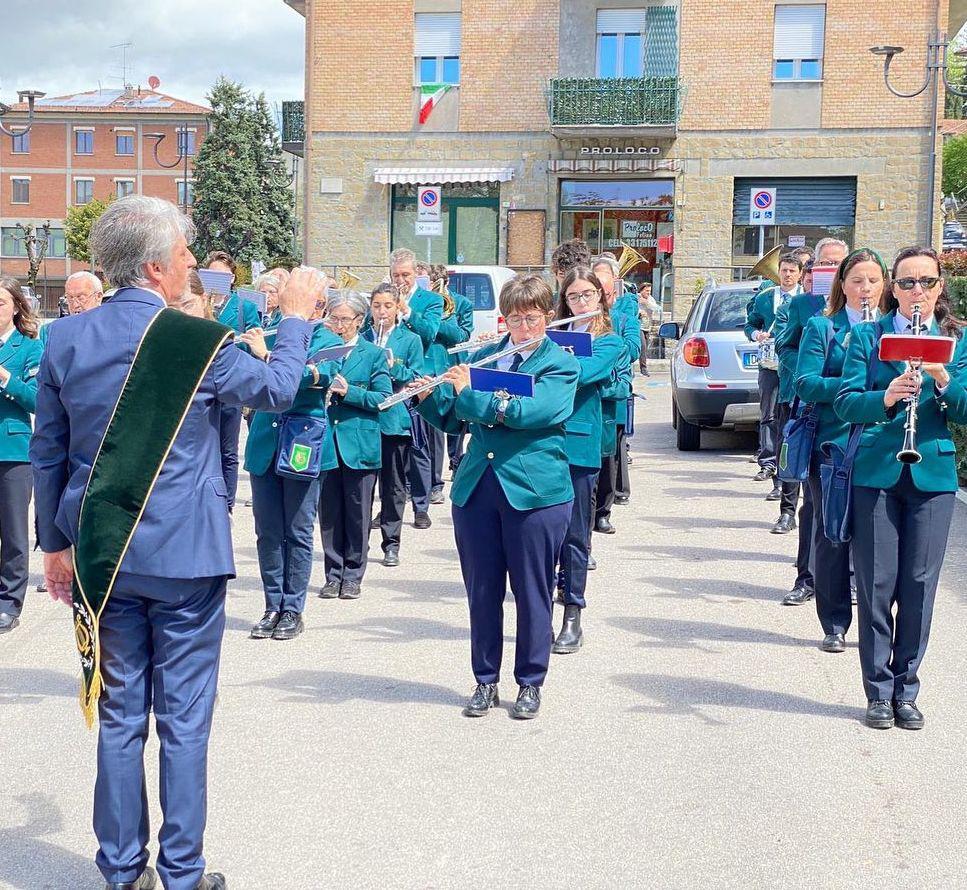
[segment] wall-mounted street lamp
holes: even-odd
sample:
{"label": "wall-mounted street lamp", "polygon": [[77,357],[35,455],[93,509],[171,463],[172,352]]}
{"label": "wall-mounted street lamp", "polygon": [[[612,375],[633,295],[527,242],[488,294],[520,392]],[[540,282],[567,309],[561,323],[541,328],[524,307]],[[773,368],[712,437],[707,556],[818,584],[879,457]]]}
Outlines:
{"label": "wall-mounted street lamp", "polygon": [[183,184],[182,205],[183,212],[188,215],[189,197],[188,164],[189,155],[188,146],[188,126],[186,122],[182,131],[183,137],[178,140],[178,154],[176,160],[171,163],[165,163],[160,160],[159,153],[159,147],[166,137],[165,133],[145,133],[143,138],[155,140],[153,147],[153,154],[155,162],[162,168],[172,169],[183,163],[184,180]]}

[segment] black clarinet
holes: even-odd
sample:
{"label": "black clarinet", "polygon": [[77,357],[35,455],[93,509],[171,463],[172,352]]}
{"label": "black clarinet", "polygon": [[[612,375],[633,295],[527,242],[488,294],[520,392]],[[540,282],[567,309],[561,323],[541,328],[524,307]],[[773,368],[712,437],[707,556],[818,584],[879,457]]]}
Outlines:
{"label": "black clarinet", "polygon": [[[919,390],[919,385],[917,391],[911,396],[906,399],[906,412],[903,444],[896,456],[897,461],[907,464],[917,464],[923,459],[917,448],[917,433]],[[915,304],[912,309],[911,332],[914,336],[920,336],[923,332],[921,304]],[[908,364],[908,369],[916,372],[918,383],[922,383],[921,360],[911,360]]]}

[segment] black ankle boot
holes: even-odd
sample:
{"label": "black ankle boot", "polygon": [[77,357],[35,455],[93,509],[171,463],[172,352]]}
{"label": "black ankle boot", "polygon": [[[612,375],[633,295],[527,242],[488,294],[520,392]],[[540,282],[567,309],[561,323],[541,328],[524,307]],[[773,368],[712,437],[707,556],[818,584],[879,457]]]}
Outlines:
{"label": "black ankle boot", "polygon": [[557,654],[567,654],[575,652],[583,645],[583,632],[581,626],[581,609],[576,605],[565,605],[564,619],[561,630],[553,644],[552,651]]}

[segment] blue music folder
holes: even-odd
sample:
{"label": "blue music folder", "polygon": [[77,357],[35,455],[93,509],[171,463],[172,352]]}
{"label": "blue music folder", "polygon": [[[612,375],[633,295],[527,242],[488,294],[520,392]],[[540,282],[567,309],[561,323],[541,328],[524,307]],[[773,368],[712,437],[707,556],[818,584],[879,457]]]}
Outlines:
{"label": "blue music folder", "polygon": [[197,273],[204,289],[206,293],[216,293],[222,295],[229,296],[234,276],[229,272],[222,272],[205,269],[198,269]]}
{"label": "blue music folder", "polygon": [[355,347],[351,345],[344,345],[327,348],[319,351],[310,356],[307,360],[307,364],[317,364],[323,362],[330,362],[342,360],[352,352]]}
{"label": "blue music folder", "polygon": [[490,368],[478,367],[479,368],[470,367],[471,386],[475,391],[490,392],[505,391],[511,395],[529,397],[534,395],[534,376],[520,372],[502,371]]}
{"label": "blue music folder", "polygon": [[236,288],[236,294],[240,300],[246,300],[255,304],[260,314],[264,316],[267,310],[267,296],[262,292],[248,288],[240,288]]}
{"label": "blue music folder", "polygon": [[592,335],[587,332],[577,332],[552,329],[546,332],[546,336],[561,347],[570,351],[577,357],[592,357]]}

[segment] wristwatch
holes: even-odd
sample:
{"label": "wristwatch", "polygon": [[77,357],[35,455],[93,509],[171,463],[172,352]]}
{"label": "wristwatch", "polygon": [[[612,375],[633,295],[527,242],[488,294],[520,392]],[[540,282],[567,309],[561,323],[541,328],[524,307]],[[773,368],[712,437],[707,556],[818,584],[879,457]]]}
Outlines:
{"label": "wristwatch", "polygon": [[510,403],[509,395],[504,397],[500,397],[495,410],[496,412],[496,423],[503,424],[505,419],[505,415]]}

